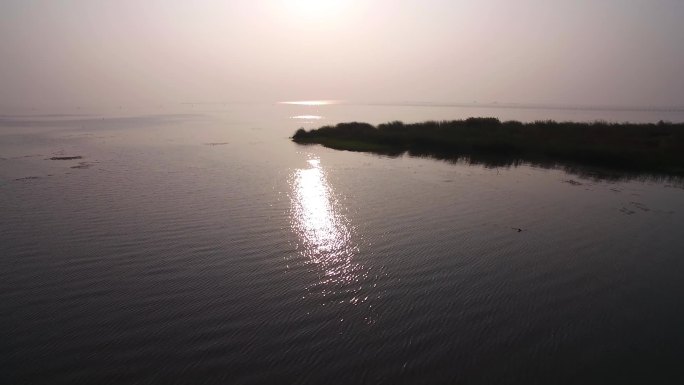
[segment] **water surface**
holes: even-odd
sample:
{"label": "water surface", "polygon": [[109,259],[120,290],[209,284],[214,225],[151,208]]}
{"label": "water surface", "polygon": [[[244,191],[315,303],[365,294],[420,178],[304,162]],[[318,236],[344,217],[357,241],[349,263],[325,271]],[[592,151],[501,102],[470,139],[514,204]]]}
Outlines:
{"label": "water surface", "polygon": [[[539,166],[488,167],[405,156],[395,158],[296,145],[287,139],[298,127],[356,120],[373,123],[492,116],[507,119],[683,121],[677,112],[611,111],[479,109],[444,107],[258,104],[250,105],[185,105],[170,111],[90,111],[77,114],[4,114],[0,120],[0,352],[3,362],[2,383],[61,384],[86,383],[217,383],[483,383],[674,383],[682,380],[684,274],[684,190],[678,181],[648,179],[599,179]],[[82,156],[72,160],[49,160],[67,156]]]}

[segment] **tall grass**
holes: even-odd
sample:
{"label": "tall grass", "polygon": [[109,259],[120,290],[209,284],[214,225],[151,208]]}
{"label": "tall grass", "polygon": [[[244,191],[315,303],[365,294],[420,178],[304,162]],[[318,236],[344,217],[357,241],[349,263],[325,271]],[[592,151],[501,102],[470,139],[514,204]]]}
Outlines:
{"label": "tall grass", "polygon": [[443,121],[431,121],[407,124],[397,121],[381,124],[377,126],[359,122],[341,123],[334,126],[326,126],[308,131],[301,129],[294,134],[293,141],[300,143],[318,143],[338,149],[396,154],[405,152],[442,158],[465,158],[475,162],[479,159],[497,159],[495,163],[511,164],[516,162],[549,163],[606,167],[619,170],[684,176],[684,123],[677,124],[661,122],[653,124],[611,123],[599,121],[591,123],[544,121],[525,123],[514,121],[502,122],[495,118],[470,118],[465,120]]}

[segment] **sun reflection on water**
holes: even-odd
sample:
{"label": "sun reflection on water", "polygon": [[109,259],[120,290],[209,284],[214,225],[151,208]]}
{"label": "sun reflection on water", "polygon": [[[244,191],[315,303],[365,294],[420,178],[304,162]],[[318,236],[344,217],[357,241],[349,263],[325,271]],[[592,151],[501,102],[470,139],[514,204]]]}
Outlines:
{"label": "sun reflection on water", "polygon": [[324,106],[328,105],[339,104],[340,102],[341,101],[333,100],[305,100],[301,101],[287,101],[277,102],[280,104],[288,105],[311,106]]}
{"label": "sun reflection on water", "polygon": [[323,119],[323,117],[319,115],[298,115],[296,116],[289,117],[292,119],[305,120],[319,120]]}
{"label": "sun reflection on water", "polygon": [[315,265],[319,273],[319,280],[312,285],[309,290],[326,296],[331,295],[339,296],[340,302],[348,302],[354,304],[365,302],[366,298],[361,295],[363,280],[368,276],[364,268],[354,260],[359,250],[353,239],[353,228],[340,210],[340,206],[329,184],[319,159],[312,159],[308,161],[309,168],[295,170],[292,179],[292,225],[299,238],[298,251],[305,257],[307,262]]}

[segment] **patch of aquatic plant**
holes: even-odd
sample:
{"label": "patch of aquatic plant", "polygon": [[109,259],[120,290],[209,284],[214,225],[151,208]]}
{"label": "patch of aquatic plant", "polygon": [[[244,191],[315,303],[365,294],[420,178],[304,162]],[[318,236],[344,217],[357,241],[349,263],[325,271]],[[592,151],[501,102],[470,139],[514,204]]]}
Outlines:
{"label": "patch of aquatic plant", "polygon": [[470,118],[465,120],[443,121],[432,121],[408,124],[397,121],[374,126],[366,123],[352,122],[310,130],[299,129],[292,138],[298,144],[316,143],[336,149],[394,154],[408,153],[412,155],[433,157],[443,159],[464,159],[472,163],[480,163],[491,166],[515,165],[521,162],[544,165],[559,166],[571,169],[575,167],[599,167],[630,172],[684,176],[684,123],[677,124],[662,122],[650,124],[594,122],[590,123],[573,122],[539,121],[528,123],[513,121],[502,122],[495,118]]}
{"label": "patch of aquatic plant", "polygon": [[53,160],[72,160],[81,159],[84,157],[80,156],[55,156],[48,159]]}

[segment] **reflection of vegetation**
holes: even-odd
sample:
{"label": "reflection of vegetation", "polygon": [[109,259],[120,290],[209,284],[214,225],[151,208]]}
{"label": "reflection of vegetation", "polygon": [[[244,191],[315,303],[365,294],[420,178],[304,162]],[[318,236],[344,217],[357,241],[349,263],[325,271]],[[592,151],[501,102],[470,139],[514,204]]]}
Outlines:
{"label": "reflection of vegetation", "polygon": [[684,176],[684,123],[678,124],[660,122],[655,124],[609,123],[604,122],[584,123],[545,121],[526,123],[514,121],[501,122],[495,118],[470,118],[466,120],[405,124],[399,121],[382,124],[376,127],[366,123],[341,123],[335,126],[326,126],[310,131],[298,130],[292,138],[297,143],[317,143],[331,148],[355,151],[364,151],[395,155],[407,152],[412,155],[429,156],[444,159],[464,159],[471,163],[484,164],[488,166],[509,166],[524,162],[547,166],[561,166],[578,173],[577,167],[601,167],[623,172]]}

